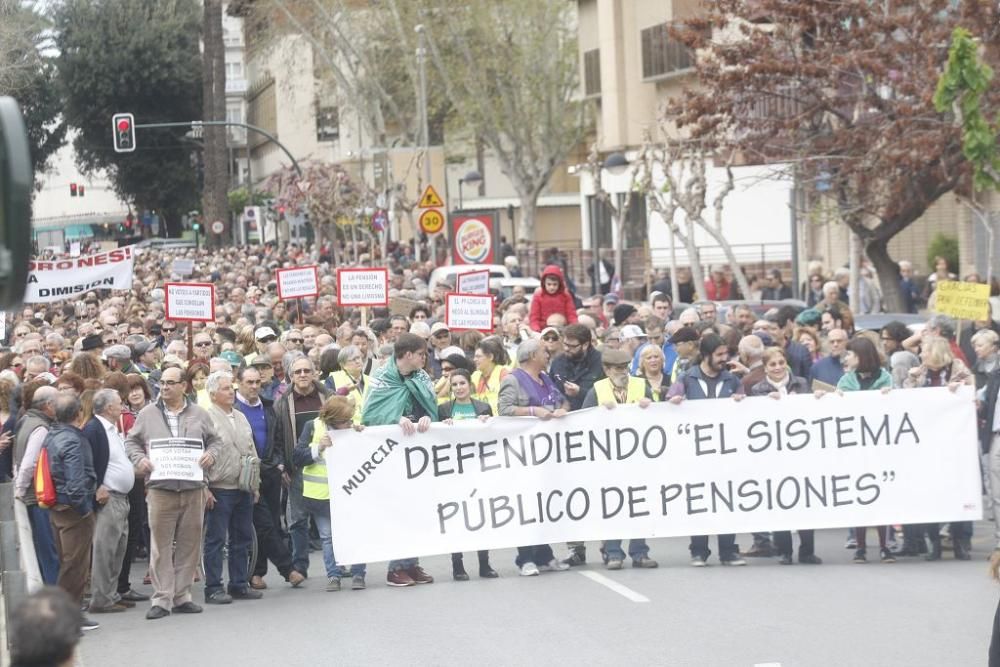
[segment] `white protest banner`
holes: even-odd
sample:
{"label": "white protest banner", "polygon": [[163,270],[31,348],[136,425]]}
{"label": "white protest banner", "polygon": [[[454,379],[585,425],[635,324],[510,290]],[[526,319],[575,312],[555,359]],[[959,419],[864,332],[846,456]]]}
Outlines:
{"label": "white protest banner", "polygon": [[489,279],[490,275],[488,270],[483,270],[464,273],[457,276],[456,291],[462,294],[489,294]]}
{"label": "white protest banner", "polygon": [[173,260],[171,267],[171,272],[177,276],[184,277],[192,275],[194,271],[195,263],[193,259],[185,258],[179,258]]}
{"label": "white protest banner", "polygon": [[191,438],[162,438],[149,440],[149,460],[154,465],[150,477],[150,481],[166,480],[203,481],[203,471],[198,462],[204,451],[202,440]]}
{"label": "white protest banner", "polygon": [[388,270],[384,268],[364,268],[352,269],[342,268],[337,270],[337,286],[338,306],[387,306],[389,301],[388,292]]}
{"label": "white protest banner", "polygon": [[963,387],[953,394],[946,388],[934,388],[813,396],[685,401],[681,404],[656,403],[645,409],[633,405],[585,410],[560,419],[498,418],[431,425],[427,433],[405,436],[397,425],[337,432],[327,453],[334,547],[339,563],[373,562],[393,558],[578,540],[698,535],[760,531],[973,520],[981,518],[981,484],[973,389]]}
{"label": "white protest banner", "polygon": [[446,305],[445,320],[450,330],[476,330],[489,333],[493,330],[493,321],[494,301],[492,296],[486,295],[448,293],[446,297]]}
{"label": "white protest banner", "polygon": [[277,284],[278,296],[281,300],[301,298],[315,296],[319,294],[318,271],[317,266],[307,266],[282,269],[277,270]]}
{"label": "white protest banner", "polygon": [[114,290],[126,290],[131,288],[133,272],[134,246],[126,246],[106,252],[74,258],[57,259],[44,261],[36,260],[29,262],[29,274],[24,299],[24,303],[45,303],[78,297],[91,290],[109,289]]}
{"label": "white protest banner", "polygon": [[166,319],[177,321],[211,321],[215,319],[215,290],[214,285],[206,283],[166,283],[164,287],[166,295],[165,302]]}

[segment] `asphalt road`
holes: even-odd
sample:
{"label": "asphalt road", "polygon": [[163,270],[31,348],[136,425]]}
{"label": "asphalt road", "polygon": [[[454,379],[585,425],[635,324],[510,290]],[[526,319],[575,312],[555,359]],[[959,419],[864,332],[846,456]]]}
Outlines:
{"label": "asphalt road", "polygon": [[[513,550],[495,551],[491,560],[502,576],[495,580],[478,580],[475,553],[465,556],[472,581],[453,582],[448,556],[421,559],[424,566],[437,580],[435,584],[395,590],[384,585],[384,563],[369,567],[368,590],[325,593],[320,554],[312,554],[312,578],[299,590],[290,589],[272,569],[264,599],[206,608],[203,614],[146,621],[144,604],[128,612],[97,617],[103,626],[82,639],[80,661],[85,666],[134,663],[147,666],[250,665],[288,666],[295,665],[582,665],[801,666],[984,665],[1000,587],[988,580],[986,562],[993,544],[989,525],[977,523],[972,561],[955,562],[948,551],[941,563],[905,558],[894,564],[853,564],[844,544],[846,529],[817,533],[817,553],[826,561],[821,566],[780,566],[775,559],[752,559],[746,568],[721,567],[713,555],[710,568],[690,568],[684,539],[652,540],[650,555],[660,561],[660,569],[607,572],[599,561],[570,571],[529,578],[517,577]],[[135,581],[140,581],[146,563],[135,563]],[[597,544],[589,543],[588,558],[597,559]],[[197,584],[195,601],[202,603],[202,588]],[[738,539],[745,548],[751,539],[746,534]]]}

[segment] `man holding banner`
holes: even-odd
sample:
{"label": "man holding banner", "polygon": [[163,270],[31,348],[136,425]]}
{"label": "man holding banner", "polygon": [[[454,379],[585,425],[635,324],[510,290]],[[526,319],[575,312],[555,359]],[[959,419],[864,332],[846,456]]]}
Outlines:
{"label": "man holding banner", "polygon": [[[361,422],[367,426],[390,425],[398,423],[406,435],[428,431],[431,423],[438,420],[437,401],[430,376],[423,370],[428,353],[426,341],[418,336],[410,333],[400,333],[395,341],[393,358],[376,371],[369,384],[369,394],[363,410]],[[417,558],[406,558],[389,561],[386,581],[389,586],[402,587],[433,583],[434,579],[421,568]]]}
{"label": "man holding banner", "polygon": [[[676,405],[686,400],[717,399],[731,397],[737,401],[742,400],[745,396],[740,380],[725,368],[728,358],[728,349],[724,339],[716,334],[709,334],[702,337],[699,348],[700,363],[686,372],[669,390],[669,402]],[[734,534],[718,534],[719,559],[721,564],[731,566],[743,566],[747,563],[739,554]],[[708,535],[691,536],[690,548],[691,556],[691,565],[695,567],[705,567],[710,553]]]}

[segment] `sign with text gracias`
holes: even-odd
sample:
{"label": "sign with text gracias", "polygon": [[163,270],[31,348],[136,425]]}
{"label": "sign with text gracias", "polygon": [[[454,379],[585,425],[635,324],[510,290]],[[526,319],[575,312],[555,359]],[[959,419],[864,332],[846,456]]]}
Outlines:
{"label": "sign with text gracias", "polygon": [[337,432],[326,455],[330,483],[334,549],[340,563],[375,562],[405,554],[415,556],[578,540],[675,536],[966,520],[981,518],[981,485],[972,388],[962,388],[954,394],[943,388],[897,390],[884,395],[861,391],[843,396],[727,399],[656,403],[643,410],[636,405],[590,409],[558,419],[497,418],[432,425],[426,433],[407,436],[395,425]]}

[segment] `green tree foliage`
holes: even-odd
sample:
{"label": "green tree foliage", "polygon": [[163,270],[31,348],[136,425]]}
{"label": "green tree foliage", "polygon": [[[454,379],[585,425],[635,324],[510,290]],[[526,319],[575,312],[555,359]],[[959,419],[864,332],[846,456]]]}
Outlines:
{"label": "green tree foliage", "polygon": [[956,237],[938,232],[933,238],[927,248],[927,265],[932,272],[935,267],[935,259],[942,256],[947,262],[950,271],[957,272],[959,265],[959,244]]}
{"label": "green tree foliage", "polygon": [[60,83],[65,95],[65,120],[81,132],[73,142],[82,170],[107,169],[118,194],[141,209],[157,210],[171,232],[178,232],[181,212],[198,208],[199,202],[192,159],[193,144],[186,142],[184,128],[137,130],[137,151],[120,155],[113,151],[111,119],[115,112],[134,112],[137,124],[201,119],[201,64],[199,42],[202,12],[197,0],[67,0],[54,11]]}
{"label": "green tree foliage", "polygon": [[34,3],[26,0],[0,0],[0,95],[13,97],[20,107],[27,127],[35,176],[44,171],[52,154],[64,144],[67,126],[60,118],[62,104],[55,82],[55,67],[51,56],[47,54],[48,41],[45,33],[49,25]]}

